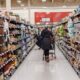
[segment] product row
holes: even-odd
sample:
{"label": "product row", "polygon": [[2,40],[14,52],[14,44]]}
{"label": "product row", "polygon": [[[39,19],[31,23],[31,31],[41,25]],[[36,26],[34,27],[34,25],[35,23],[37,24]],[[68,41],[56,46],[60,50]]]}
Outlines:
{"label": "product row", "polygon": [[33,47],[35,44],[35,40],[33,32],[31,34],[31,31],[28,27],[31,25],[26,25],[22,23],[18,22],[14,20],[9,20],[3,17],[0,17],[0,80],[5,80],[11,76],[22,62],[26,56],[27,56],[29,52]]}
{"label": "product row", "polygon": [[64,22],[57,24],[57,28],[53,31],[55,31],[55,33],[56,37],[55,35],[56,42],[60,49],[64,54],[66,58],[67,58],[71,65],[80,77],[80,13],[78,14],[77,14],[73,16],[68,17],[68,18],[69,19]]}

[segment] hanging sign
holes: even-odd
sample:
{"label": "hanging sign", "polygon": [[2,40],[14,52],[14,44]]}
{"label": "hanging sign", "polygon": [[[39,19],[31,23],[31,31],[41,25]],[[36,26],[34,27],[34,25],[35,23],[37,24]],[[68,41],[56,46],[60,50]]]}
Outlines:
{"label": "hanging sign", "polygon": [[62,19],[69,15],[70,12],[48,12],[50,13],[44,12],[35,12],[35,21],[36,25],[38,23],[43,23],[41,22],[46,21],[50,23],[57,22],[61,21]]}

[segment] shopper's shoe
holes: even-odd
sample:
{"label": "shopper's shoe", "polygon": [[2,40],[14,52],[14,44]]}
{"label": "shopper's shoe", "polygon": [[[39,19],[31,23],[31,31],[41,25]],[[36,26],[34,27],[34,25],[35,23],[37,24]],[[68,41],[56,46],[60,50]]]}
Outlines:
{"label": "shopper's shoe", "polygon": [[49,58],[48,60],[45,61],[49,63]]}
{"label": "shopper's shoe", "polygon": [[56,59],[56,56],[54,54],[54,59]]}
{"label": "shopper's shoe", "polygon": [[45,60],[45,55],[43,53],[43,60]]}
{"label": "shopper's shoe", "polygon": [[45,59],[46,62],[49,62],[49,56],[46,56]]}

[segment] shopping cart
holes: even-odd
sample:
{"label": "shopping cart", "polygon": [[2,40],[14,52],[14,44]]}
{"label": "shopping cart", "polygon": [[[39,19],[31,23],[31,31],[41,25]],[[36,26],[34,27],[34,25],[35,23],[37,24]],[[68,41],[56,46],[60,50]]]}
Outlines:
{"label": "shopping cart", "polygon": [[55,43],[51,44],[52,47],[52,48],[53,49],[49,50],[49,54],[50,60],[56,59],[55,48]]}
{"label": "shopping cart", "polygon": [[[49,51],[49,60],[51,60],[56,59],[55,48],[55,40],[52,40],[51,45],[51,49]],[[45,60],[45,55],[43,53],[43,60]]]}

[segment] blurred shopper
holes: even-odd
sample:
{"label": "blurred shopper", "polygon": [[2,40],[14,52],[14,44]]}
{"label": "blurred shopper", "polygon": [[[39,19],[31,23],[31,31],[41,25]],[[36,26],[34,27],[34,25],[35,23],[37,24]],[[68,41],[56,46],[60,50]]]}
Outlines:
{"label": "blurred shopper", "polygon": [[45,28],[41,33],[42,39],[41,46],[44,51],[44,56],[46,61],[49,62],[49,51],[52,47],[51,46],[51,38],[53,38],[53,35],[51,31],[49,30],[47,29],[49,28]]}

